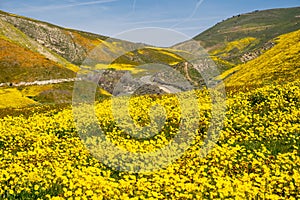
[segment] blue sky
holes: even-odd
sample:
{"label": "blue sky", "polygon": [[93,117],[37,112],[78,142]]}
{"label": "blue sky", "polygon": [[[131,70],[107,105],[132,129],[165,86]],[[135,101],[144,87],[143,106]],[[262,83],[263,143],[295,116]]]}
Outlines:
{"label": "blue sky", "polygon": [[6,0],[0,0],[0,10],[33,18],[70,28],[78,29],[109,36],[114,36],[121,32],[132,29],[148,27],[157,27],[170,29],[184,34],[188,37],[192,37],[226,18],[239,14],[252,11],[275,8],[300,6],[300,0],[206,0]]}

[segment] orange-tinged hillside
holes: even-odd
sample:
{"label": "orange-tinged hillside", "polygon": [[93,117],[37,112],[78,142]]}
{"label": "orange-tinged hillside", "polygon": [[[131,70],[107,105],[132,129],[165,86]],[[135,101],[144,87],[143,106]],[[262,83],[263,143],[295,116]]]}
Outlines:
{"label": "orange-tinged hillside", "polygon": [[0,78],[0,82],[14,82],[27,81],[44,80],[62,78],[74,77],[75,73],[69,69],[65,68],[54,62],[48,59],[42,55],[20,46],[14,43],[8,41],[4,39],[0,39],[0,72],[1,70]]}

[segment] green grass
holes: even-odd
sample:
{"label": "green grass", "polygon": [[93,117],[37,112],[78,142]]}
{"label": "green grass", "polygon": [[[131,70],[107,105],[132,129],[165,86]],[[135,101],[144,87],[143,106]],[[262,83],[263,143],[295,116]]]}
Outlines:
{"label": "green grass", "polygon": [[[263,145],[270,151],[271,155],[276,156],[279,154],[282,154],[291,152],[295,149],[294,146],[299,147],[300,145],[300,141],[296,140],[290,140],[290,138],[286,137],[284,139],[284,137],[279,140],[268,139],[261,141],[254,140],[252,141],[247,141],[237,142],[232,145],[234,146],[238,145],[241,146],[245,146],[247,150],[252,150],[260,148]],[[300,151],[299,154],[300,156]]]}
{"label": "green grass", "polygon": [[9,116],[15,117],[20,116],[29,117],[35,114],[42,113],[57,113],[67,108],[70,108],[70,104],[49,104],[37,105],[38,104],[24,107],[16,108],[8,107],[4,108],[0,108],[0,118],[3,118]]}

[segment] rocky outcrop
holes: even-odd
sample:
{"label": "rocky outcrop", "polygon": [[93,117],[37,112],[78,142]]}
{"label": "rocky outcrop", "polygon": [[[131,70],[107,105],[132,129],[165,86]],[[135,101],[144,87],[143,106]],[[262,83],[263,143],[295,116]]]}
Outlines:
{"label": "rocky outcrop", "polygon": [[149,84],[145,84],[143,85],[136,90],[135,90],[133,94],[134,96],[147,95],[151,94],[158,95],[167,93],[162,89],[158,87],[160,86]]}
{"label": "rocky outcrop", "polygon": [[72,36],[72,32],[65,29],[62,29],[53,25],[24,18],[15,16],[2,14],[0,12],[0,19],[1,19],[11,24],[20,30],[28,36],[33,39],[40,44],[44,46],[53,51],[72,63],[79,64],[84,60],[87,54],[86,49],[74,41]]}
{"label": "rocky outcrop", "polygon": [[127,72],[123,71],[104,70],[104,71],[98,81],[98,83],[99,87],[100,87],[112,94],[114,90],[114,89],[122,76]]}
{"label": "rocky outcrop", "polygon": [[241,62],[245,63],[254,59],[258,57],[266,51],[270,49],[274,46],[275,46],[275,42],[270,41],[265,44],[260,48],[250,52],[245,53],[241,58],[240,57]]}

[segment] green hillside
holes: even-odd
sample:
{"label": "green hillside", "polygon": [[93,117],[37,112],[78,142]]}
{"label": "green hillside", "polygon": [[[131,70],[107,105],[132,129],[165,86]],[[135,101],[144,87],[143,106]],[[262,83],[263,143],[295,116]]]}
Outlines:
{"label": "green hillside", "polygon": [[211,54],[232,62],[237,63],[241,62],[241,57],[245,54],[257,50],[262,51],[271,47],[273,45],[267,43],[277,36],[300,29],[300,6],[295,8],[273,9],[272,10],[256,11],[249,13],[237,15],[232,17],[217,24],[211,28],[193,38],[199,41],[203,47],[207,49]]}

